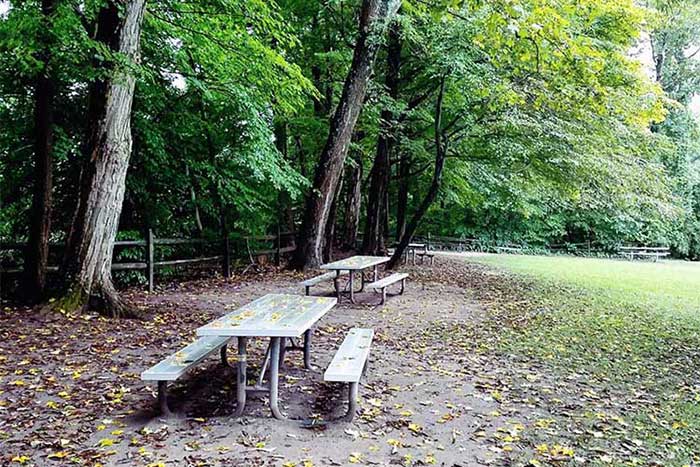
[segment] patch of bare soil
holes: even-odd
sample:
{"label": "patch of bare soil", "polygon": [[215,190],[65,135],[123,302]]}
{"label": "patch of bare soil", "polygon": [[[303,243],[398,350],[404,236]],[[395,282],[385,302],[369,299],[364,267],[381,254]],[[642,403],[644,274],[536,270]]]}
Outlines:
{"label": "patch of bare soil", "polygon": [[[487,286],[489,276],[485,268],[438,256],[433,266],[404,267],[411,275],[404,295],[390,297],[384,306],[378,306],[379,295],[365,291],[354,306],[345,299],[320,321],[314,335],[312,362],[317,369],[304,370],[300,352],[288,352],[281,372],[280,395],[283,411],[290,419],[282,422],[270,417],[266,396],[250,397],[243,418],[232,417],[235,404],[235,370],[221,366],[215,354],[170,387],[170,403],[176,417],[167,420],[158,416],[153,385],[139,380],[140,373],[194,339],[196,328],[266,293],[303,293],[298,273],[278,272],[187,282],[166,287],[151,295],[136,290],[127,293],[131,302],[151,314],[147,321],[109,320],[96,316],[46,316],[27,309],[4,309],[0,323],[0,459],[3,464],[48,465],[335,465],[510,465],[514,442],[535,405],[508,392],[514,387],[504,362],[488,350],[498,333],[481,331],[504,326],[483,307],[496,298]],[[350,327],[370,327],[376,330],[367,372],[360,387],[360,412],[351,424],[340,420],[347,407],[347,387],[322,381],[322,374]],[[249,379],[257,377],[256,370],[262,360],[266,342],[258,338],[249,356]],[[311,293],[331,295],[331,282],[314,287]],[[300,421],[318,420],[311,429]]]}

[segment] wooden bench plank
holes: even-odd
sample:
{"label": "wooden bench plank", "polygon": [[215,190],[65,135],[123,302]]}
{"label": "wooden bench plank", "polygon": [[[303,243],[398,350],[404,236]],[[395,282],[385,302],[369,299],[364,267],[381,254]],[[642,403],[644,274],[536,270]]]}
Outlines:
{"label": "wooden bench plank", "polygon": [[352,328],[348,333],[333,358],[329,366],[324,374],[324,381],[330,381],[356,383],[360,380],[366,362],[368,357],[374,333],[373,329],[361,328]]}
{"label": "wooden bench plank", "polygon": [[199,338],[179,351],[167,357],[163,360],[141,374],[141,379],[149,381],[173,381],[177,379],[189,369],[197,364],[209,355],[219,349],[229,341],[231,337],[221,336],[205,336]]}
{"label": "wooden bench plank", "polygon": [[389,276],[366,285],[367,288],[382,289],[388,286],[407,278],[410,275],[407,273],[394,273]]}

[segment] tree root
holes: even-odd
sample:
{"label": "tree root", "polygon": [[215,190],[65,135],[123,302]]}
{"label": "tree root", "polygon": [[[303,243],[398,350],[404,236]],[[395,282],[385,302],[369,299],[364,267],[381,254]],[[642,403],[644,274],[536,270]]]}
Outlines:
{"label": "tree root", "polygon": [[76,284],[70,288],[61,298],[44,306],[40,311],[53,313],[58,312],[62,314],[83,313],[89,310],[93,310],[105,316],[112,318],[139,319],[145,319],[145,314],[131,306],[122,299],[109,279],[108,279],[100,286],[94,285],[92,293],[88,294],[83,288]]}

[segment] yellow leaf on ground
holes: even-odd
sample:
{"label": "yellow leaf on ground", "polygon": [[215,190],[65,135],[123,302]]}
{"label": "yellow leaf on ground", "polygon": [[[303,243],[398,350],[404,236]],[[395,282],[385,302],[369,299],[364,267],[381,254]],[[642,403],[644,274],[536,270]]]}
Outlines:
{"label": "yellow leaf on ground", "polygon": [[105,439],[101,439],[98,443],[98,446],[103,447],[108,447],[114,445],[114,440],[109,438],[103,438]]}
{"label": "yellow leaf on ground", "polygon": [[30,460],[30,457],[25,455],[17,455],[19,456],[14,456],[11,460],[11,461],[16,463],[23,464],[28,463],[26,462]]}
{"label": "yellow leaf on ground", "polygon": [[422,427],[418,424],[414,423],[409,423],[408,428],[411,431],[415,433],[419,433],[422,431]]}

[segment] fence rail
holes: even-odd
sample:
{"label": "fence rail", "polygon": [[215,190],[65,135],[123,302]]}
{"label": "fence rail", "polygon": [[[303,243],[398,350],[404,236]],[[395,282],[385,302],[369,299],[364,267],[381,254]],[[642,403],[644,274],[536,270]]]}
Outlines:
{"label": "fence rail", "polygon": [[[156,272],[156,268],[220,262],[224,277],[231,277],[231,261],[233,257],[230,236],[210,239],[158,238],[154,235],[153,231],[149,229],[144,240],[119,240],[114,243],[115,248],[134,247],[144,248],[144,260],[127,262],[114,262],[111,267],[112,271],[144,271],[147,281],[149,293],[153,291]],[[282,255],[296,251],[296,246],[282,246],[282,238],[293,238],[295,232],[281,232],[276,235],[243,236],[238,238],[245,241],[245,255],[252,263],[261,256],[274,255],[276,263],[280,263]],[[194,257],[156,260],[156,248],[161,247],[183,245],[220,245],[221,254],[209,255],[202,254]],[[22,250],[27,247],[25,242],[3,241],[0,245],[0,251]],[[22,271],[22,267],[4,267],[0,264],[0,272],[4,274],[16,274]],[[65,244],[53,242],[48,245],[52,249],[63,249]],[[255,245],[272,242],[272,248],[253,248],[251,244]],[[58,266],[53,265],[46,268],[47,272],[54,273],[59,271]]]}

